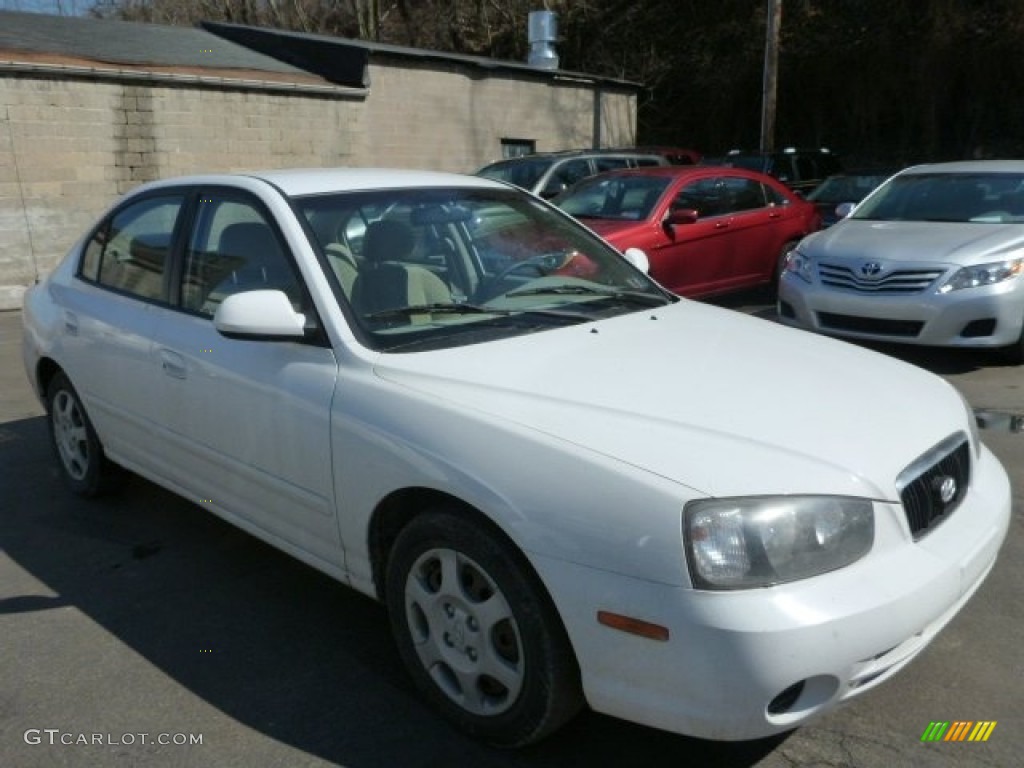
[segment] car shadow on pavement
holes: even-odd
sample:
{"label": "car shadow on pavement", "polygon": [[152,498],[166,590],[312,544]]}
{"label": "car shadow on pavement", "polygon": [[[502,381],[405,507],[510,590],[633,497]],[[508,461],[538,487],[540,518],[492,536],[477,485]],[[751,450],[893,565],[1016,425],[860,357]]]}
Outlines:
{"label": "car shadow on pavement", "polygon": [[[383,607],[223,522],[211,514],[136,476],[127,475],[119,492],[92,502],[73,497],[61,484],[47,441],[45,419],[37,417],[0,424],[0,494],[5,506],[0,533],[2,552],[55,596],[2,594],[0,613],[9,627],[20,620],[27,624],[55,606],[80,612],[168,677],[167,689],[153,691],[153,699],[191,700],[174,689],[179,686],[250,730],[304,753],[351,768],[466,765],[481,766],[751,766],[779,746],[787,737],[727,744],[687,738],[585,712],[550,739],[520,752],[495,751],[454,731],[418,699],[393,647]],[[177,730],[203,730],[202,706],[175,708]],[[35,675],[64,674],[56,659],[30,659]],[[115,653],[99,673],[118,677]],[[32,701],[32,710],[48,712],[48,701]],[[9,711],[9,722],[29,715]],[[66,638],[66,648],[77,649],[77,640]]]}

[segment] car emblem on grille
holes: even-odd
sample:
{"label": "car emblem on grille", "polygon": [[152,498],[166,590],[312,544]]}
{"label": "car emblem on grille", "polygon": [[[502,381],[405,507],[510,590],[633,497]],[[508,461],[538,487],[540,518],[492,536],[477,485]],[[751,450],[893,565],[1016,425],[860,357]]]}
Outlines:
{"label": "car emblem on grille", "polygon": [[938,476],[932,482],[933,490],[941,501],[943,505],[949,504],[954,499],[957,494],[958,487],[955,478],[948,476]]}
{"label": "car emblem on grille", "polygon": [[873,277],[878,275],[882,269],[882,265],[877,262],[865,262],[860,269],[861,273],[866,277]]}

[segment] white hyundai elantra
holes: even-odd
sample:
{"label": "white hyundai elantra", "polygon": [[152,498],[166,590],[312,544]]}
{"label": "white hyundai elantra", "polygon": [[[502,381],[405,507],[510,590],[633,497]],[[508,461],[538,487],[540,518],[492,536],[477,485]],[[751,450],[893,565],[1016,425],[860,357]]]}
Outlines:
{"label": "white hyundai elantra", "polygon": [[641,723],[711,739],[749,739],[791,729],[890,677],[923,649],[983,583],[1007,531],[1011,502],[1007,475],[978,438],[972,413],[952,386],[926,372],[874,353],[670,295],[644,275],[642,253],[621,254],[548,203],[498,182],[439,173],[341,169],[179,178],[145,185],[116,203],[25,300],[24,363],[46,408],[56,456],[70,489],[85,496],[104,492],[124,467],[180,494],[386,605],[400,654],[423,695],[463,729],[497,745],[524,745],[550,733],[583,706]]}

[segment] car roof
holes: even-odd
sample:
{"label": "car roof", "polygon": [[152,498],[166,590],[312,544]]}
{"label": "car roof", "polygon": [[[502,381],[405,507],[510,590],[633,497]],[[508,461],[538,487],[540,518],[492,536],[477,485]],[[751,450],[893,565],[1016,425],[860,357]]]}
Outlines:
{"label": "car roof", "polygon": [[484,166],[480,170],[496,167],[531,162],[546,161],[551,162],[582,157],[645,157],[658,159],[663,157],[659,152],[640,149],[624,148],[600,148],[598,149],[576,149],[536,152],[495,161]]}
{"label": "car roof", "polygon": [[474,176],[434,171],[379,168],[338,167],[334,168],[309,168],[281,169],[223,174],[191,175],[165,179],[144,185],[136,191],[183,185],[225,185],[248,186],[252,180],[262,180],[277,187],[290,197],[345,191],[389,189],[411,187],[433,188],[446,187],[509,188],[505,184]]}
{"label": "car roof", "polygon": [[900,174],[935,173],[1024,173],[1024,160],[982,160],[978,161],[960,161],[917,165],[904,169]]}
{"label": "car roof", "polygon": [[583,179],[580,183],[597,179],[603,179],[611,177],[629,177],[642,176],[663,177],[708,176],[724,173],[770,182],[774,185],[778,185],[777,179],[761,173],[740,167],[709,165],[659,165],[625,169],[617,169],[605,172]]}

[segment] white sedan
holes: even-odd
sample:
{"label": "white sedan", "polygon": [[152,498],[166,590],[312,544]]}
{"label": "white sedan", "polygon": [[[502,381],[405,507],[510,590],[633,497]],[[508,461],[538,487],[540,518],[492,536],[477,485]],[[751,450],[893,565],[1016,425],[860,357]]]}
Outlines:
{"label": "white sedan", "polygon": [[496,745],[523,746],[551,733],[586,703],[595,710],[667,730],[713,739],[750,739],[791,729],[887,679],[917,655],[982,584],[1006,535],[1011,503],[1007,474],[978,438],[973,415],[955,390],[936,376],[874,353],[670,295],[646,277],[641,252],[623,256],[553,206],[503,184],[478,178],[422,172],[343,169],[179,178],[145,185],[116,203],[24,301],[24,360],[28,376],[45,405],[59,467],[72,492],[101,494],[127,467],[386,604],[401,657],[423,695],[463,729]]}

